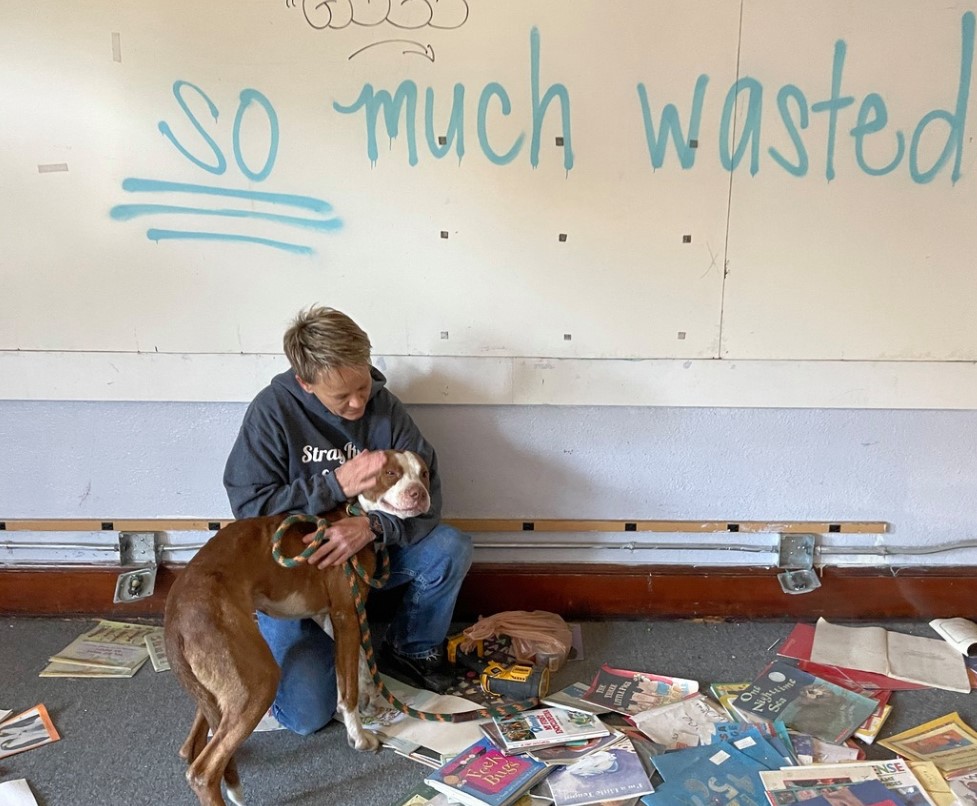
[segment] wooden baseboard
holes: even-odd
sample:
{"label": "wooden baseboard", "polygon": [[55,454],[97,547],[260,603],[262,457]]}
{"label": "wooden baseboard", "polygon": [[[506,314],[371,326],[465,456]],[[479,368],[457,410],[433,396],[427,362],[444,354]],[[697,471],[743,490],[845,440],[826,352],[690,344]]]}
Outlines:
{"label": "wooden baseboard", "polygon": [[[977,567],[825,568],[821,576],[822,586],[811,593],[791,595],[782,592],[775,569],[734,567],[622,566],[572,564],[553,566],[480,564],[471,569],[459,597],[455,618],[464,621],[506,610],[547,610],[571,619],[710,618],[751,619],[814,619],[820,616],[853,619],[917,619],[952,616],[974,617]],[[154,596],[134,603],[115,605],[112,600],[119,568],[65,567],[38,569],[0,568],[0,614],[29,616],[84,615],[121,618],[161,616],[167,592],[179,572],[179,566],[163,566],[158,573]],[[382,610],[385,605],[382,595],[375,604]]]}

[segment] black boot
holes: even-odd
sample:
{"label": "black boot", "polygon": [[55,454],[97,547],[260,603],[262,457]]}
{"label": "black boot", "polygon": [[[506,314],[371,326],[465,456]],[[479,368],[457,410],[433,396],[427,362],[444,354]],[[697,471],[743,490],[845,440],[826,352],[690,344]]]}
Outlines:
{"label": "black boot", "polygon": [[379,672],[414,686],[443,694],[454,684],[455,678],[446,664],[443,651],[436,650],[421,658],[412,658],[399,653],[385,642],[381,648],[377,661]]}

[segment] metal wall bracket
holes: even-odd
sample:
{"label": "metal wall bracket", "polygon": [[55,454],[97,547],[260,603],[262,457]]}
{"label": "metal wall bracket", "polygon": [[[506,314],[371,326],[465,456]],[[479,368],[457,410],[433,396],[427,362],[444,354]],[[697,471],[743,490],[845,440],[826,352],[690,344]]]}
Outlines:
{"label": "metal wall bracket", "polygon": [[157,569],[161,552],[159,534],[155,532],[119,532],[119,547],[120,565],[125,566],[140,566],[121,573],[117,579],[113,603],[126,603],[147,598],[154,593]]}
{"label": "metal wall bracket", "polygon": [[809,533],[785,533],[780,535],[779,558],[779,566],[785,570],[777,576],[783,592],[790,594],[798,594],[810,592],[820,587],[821,583],[813,567],[817,535]]}

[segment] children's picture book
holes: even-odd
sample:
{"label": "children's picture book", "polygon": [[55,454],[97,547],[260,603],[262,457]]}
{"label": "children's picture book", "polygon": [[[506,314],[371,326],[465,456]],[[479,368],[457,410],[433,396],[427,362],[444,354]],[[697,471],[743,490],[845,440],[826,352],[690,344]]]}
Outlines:
{"label": "children's picture book", "polygon": [[775,661],[745,690],[736,696],[736,707],[768,720],[781,720],[787,727],[807,733],[824,741],[838,743],[850,737],[874,711],[877,704],[875,700],[820,679],[782,661]]}
{"label": "children's picture book", "polygon": [[699,692],[678,702],[660,706],[632,715],[631,719],[642,732],[653,741],[670,750],[710,743],[710,739],[715,733],[715,724],[727,722],[727,714],[713,701]]}
{"label": "children's picture book", "polygon": [[46,708],[42,703],[32,708],[5,720],[0,725],[0,759],[33,749],[59,740],[60,736],[52,722]]}
{"label": "children's picture book", "polygon": [[614,744],[592,753],[571,765],[555,771],[546,780],[546,785],[555,806],[581,806],[638,797],[654,791],[645,769],[628,739],[621,736]]}
{"label": "children's picture book", "polygon": [[905,806],[904,802],[897,793],[888,788],[878,780],[869,780],[856,783],[850,783],[822,789],[818,795],[804,801],[805,806]]}
{"label": "children's picture book", "polygon": [[503,717],[497,717],[493,720],[505,750],[511,752],[519,752],[531,749],[565,744],[570,741],[594,738],[608,735],[610,731],[594,714],[557,708],[538,708]]}
{"label": "children's picture book", "polygon": [[977,768],[977,733],[961,719],[957,712],[953,712],[895,735],[879,740],[879,744],[906,758],[921,761],[931,761],[942,771],[948,775]]}
{"label": "children's picture book", "polygon": [[876,780],[899,795],[900,800],[908,806],[936,806],[934,802],[904,759],[887,759],[838,764],[819,764],[761,772],[760,777],[768,794],[771,806],[788,806],[795,803],[802,803],[808,806],[808,799],[819,794],[824,787],[838,787],[857,782]]}
{"label": "children's picture book", "polygon": [[556,692],[551,693],[541,698],[541,704],[581,711],[600,715],[608,712],[612,709],[586,701],[583,697],[589,687],[586,683],[576,682]]}
{"label": "children's picture book", "polygon": [[786,764],[791,764],[783,756],[755,726],[751,726],[744,735],[730,741],[730,743],[738,750],[758,762],[764,767],[771,770],[779,769]]}
{"label": "children's picture book", "polygon": [[497,749],[487,737],[483,737],[443,766],[431,772],[424,780],[426,784],[447,795],[451,800],[472,806],[507,806],[514,803],[537,782],[551,771],[550,767],[525,755],[506,756]]}
{"label": "children's picture book", "polygon": [[583,697],[589,702],[622,714],[635,714],[657,706],[676,702],[698,692],[699,686],[697,681],[658,675],[645,672],[620,669],[603,664]]}
{"label": "children's picture book", "polygon": [[816,626],[811,655],[812,661],[883,674],[911,682],[967,694],[971,689],[963,655],[946,641],[909,635],[879,627],[850,627],[832,624],[820,617]]}
{"label": "children's picture book", "polygon": [[[698,803],[713,806],[766,806],[766,799],[759,773],[763,768],[761,764],[741,752],[726,741],[718,744],[679,751],[676,753],[694,756],[694,762],[670,771],[663,784],[658,787],[653,795],[644,797],[641,802],[658,806],[690,806]],[[661,760],[656,757],[655,764]]]}

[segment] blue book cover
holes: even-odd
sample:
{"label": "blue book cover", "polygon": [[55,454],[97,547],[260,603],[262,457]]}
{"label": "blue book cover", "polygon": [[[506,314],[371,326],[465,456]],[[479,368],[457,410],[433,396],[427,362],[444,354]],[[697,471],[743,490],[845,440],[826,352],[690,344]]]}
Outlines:
{"label": "blue book cover", "polygon": [[486,736],[469,747],[453,759],[428,775],[423,781],[452,799],[471,806],[506,806],[518,800],[520,796],[548,772],[549,768],[544,764],[524,755],[509,756],[502,753]]}
{"label": "blue book cover", "polygon": [[788,727],[831,743],[839,743],[851,736],[874,711],[877,704],[875,700],[828,682],[782,661],[775,661],[748,688],[737,695],[736,707],[770,721],[780,720]]}
{"label": "blue book cover", "polygon": [[776,770],[784,766],[792,766],[791,762],[785,759],[781,754],[756,727],[751,726],[743,735],[731,741],[732,745],[746,755],[760,763],[767,769]]}
{"label": "blue book cover", "polygon": [[629,740],[623,737],[612,745],[592,753],[572,765],[555,771],[545,780],[555,806],[577,806],[632,798],[652,792],[653,788],[641,762]]}
{"label": "blue book cover", "polygon": [[713,745],[706,746],[713,752],[679,771],[657,788],[655,793],[642,801],[650,806],[701,806],[706,803],[712,806],[767,806],[765,791],[758,773],[764,768],[761,764],[738,750],[726,741]]}

